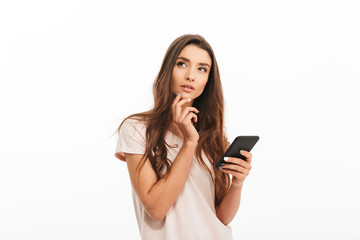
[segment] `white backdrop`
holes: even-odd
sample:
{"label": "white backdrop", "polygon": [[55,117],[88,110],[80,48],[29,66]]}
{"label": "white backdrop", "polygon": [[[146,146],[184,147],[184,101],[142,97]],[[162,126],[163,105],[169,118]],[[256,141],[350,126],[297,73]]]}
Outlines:
{"label": "white backdrop", "polygon": [[360,2],[355,0],[249,1],[115,1],[0,1],[0,104],[1,108],[0,129],[0,239],[140,239],[132,203],[130,183],[125,163],[114,158],[117,136],[111,136],[123,118],[132,113],[144,111],[152,106],[152,83],[158,73],[165,51],[175,38],[186,33],[196,33],[204,36],[214,49],[219,65],[225,95],[227,134],[231,141],[238,135],[260,135],[260,140],[253,150],[253,168],[244,185],[240,209],[232,223],[234,239],[260,240],[265,239],[287,240],[306,239],[360,239],[359,145],[360,125],[359,103],[360,57]]}

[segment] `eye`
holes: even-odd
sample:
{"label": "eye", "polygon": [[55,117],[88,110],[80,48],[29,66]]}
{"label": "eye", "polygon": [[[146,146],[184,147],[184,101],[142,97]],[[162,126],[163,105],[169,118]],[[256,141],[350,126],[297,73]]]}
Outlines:
{"label": "eye", "polygon": [[180,62],[177,63],[177,66],[186,66],[186,64],[185,63],[180,61]]}
{"label": "eye", "polygon": [[207,69],[202,67],[199,68],[199,69],[204,72],[207,72]]}

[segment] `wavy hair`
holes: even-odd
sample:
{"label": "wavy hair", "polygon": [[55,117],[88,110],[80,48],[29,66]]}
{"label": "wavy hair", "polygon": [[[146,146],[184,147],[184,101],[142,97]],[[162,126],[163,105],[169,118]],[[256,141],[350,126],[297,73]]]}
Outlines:
{"label": "wavy hair", "polygon": [[[174,147],[167,144],[165,140],[165,135],[168,130],[172,117],[171,106],[176,96],[172,92],[172,73],[177,57],[185,46],[192,44],[206,51],[209,55],[212,61],[209,77],[206,85],[202,93],[198,98],[194,99],[193,106],[199,110],[198,117],[198,121],[194,125],[199,134],[199,139],[195,153],[200,165],[210,174],[215,185],[215,206],[217,207],[221,202],[228,190],[230,185],[230,179],[229,175],[215,168],[216,163],[222,156],[229,145],[228,140],[224,131],[224,103],[223,94],[217,62],[213,51],[210,45],[202,36],[198,35],[185,34],[174,40],[169,47],[165,55],[159,72],[153,84],[153,91],[154,105],[151,110],[144,112],[133,114],[125,118],[115,132],[119,133],[121,127],[124,121],[130,118],[142,121],[146,127],[146,150],[141,162],[138,166],[137,171],[141,169],[148,158],[159,181],[171,168],[171,162],[167,157],[167,147]],[[202,158],[202,151],[210,161],[215,175],[212,175],[211,171]]]}

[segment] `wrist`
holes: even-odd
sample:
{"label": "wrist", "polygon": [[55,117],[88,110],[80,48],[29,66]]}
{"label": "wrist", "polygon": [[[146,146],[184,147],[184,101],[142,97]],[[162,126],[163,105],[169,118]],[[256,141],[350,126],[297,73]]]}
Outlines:
{"label": "wrist", "polygon": [[235,178],[234,176],[232,179],[231,187],[240,188],[242,188],[244,182]]}
{"label": "wrist", "polygon": [[184,139],[184,141],[183,145],[186,146],[192,147],[196,147],[198,143],[198,140],[194,140]]}

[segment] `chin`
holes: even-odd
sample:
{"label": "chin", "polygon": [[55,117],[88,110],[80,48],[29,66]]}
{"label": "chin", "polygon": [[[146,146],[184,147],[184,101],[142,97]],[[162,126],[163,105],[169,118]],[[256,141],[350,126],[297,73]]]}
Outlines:
{"label": "chin", "polygon": [[194,94],[193,93],[181,92],[181,97],[184,98],[192,98],[190,99],[194,98]]}

